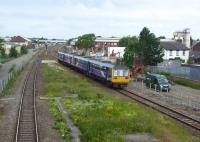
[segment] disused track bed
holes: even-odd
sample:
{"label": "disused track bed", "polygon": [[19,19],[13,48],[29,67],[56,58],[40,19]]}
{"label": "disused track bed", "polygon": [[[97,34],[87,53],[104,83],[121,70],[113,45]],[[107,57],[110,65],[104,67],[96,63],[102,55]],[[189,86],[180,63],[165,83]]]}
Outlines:
{"label": "disused track bed", "polygon": [[38,142],[37,120],[36,114],[35,103],[35,84],[37,73],[37,63],[34,63],[31,70],[29,72],[26,77],[26,80],[25,80],[21,97],[17,120],[16,133],[15,138],[15,142],[29,142],[27,141],[34,142]]}
{"label": "disused track bed", "polygon": [[138,95],[128,90],[123,89],[122,91],[121,89],[116,91],[138,102],[160,112],[180,122],[188,126],[196,131],[199,136],[200,132],[200,121],[195,119],[191,117],[181,113],[182,112],[178,112],[178,111],[171,108],[163,105],[147,98],[140,95]]}

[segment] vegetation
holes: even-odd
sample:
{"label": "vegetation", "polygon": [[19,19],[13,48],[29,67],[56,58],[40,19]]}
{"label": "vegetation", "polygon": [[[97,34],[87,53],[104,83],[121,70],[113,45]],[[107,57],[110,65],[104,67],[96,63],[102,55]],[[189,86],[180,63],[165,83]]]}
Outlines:
{"label": "vegetation", "polygon": [[[157,39],[154,34],[150,32],[148,28],[144,27],[140,33],[138,40],[136,37],[125,37],[120,40],[119,45],[127,47],[127,48],[124,55],[125,62],[129,67],[130,63],[133,63],[134,57],[137,57],[139,58],[144,65],[155,65],[163,60],[162,58],[164,55],[163,51],[164,49],[160,46],[160,42],[158,37]],[[131,57],[132,55],[133,57]]]}
{"label": "vegetation", "polygon": [[21,55],[29,53],[28,52],[28,47],[24,45],[22,47],[21,45],[20,53]]}
{"label": "vegetation", "polygon": [[15,47],[12,47],[10,50],[9,56],[11,57],[15,57],[15,59],[18,55],[18,53]]}
{"label": "vegetation", "polygon": [[67,125],[65,121],[66,121],[65,119],[60,112],[56,104],[55,100],[51,100],[49,103],[50,109],[50,111],[55,118],[56,118],[56,122],[54,128],[58,130],[60,134],[66,141],[70,142],[71,140],[71,136],[69,126]]}
{"label": "vegetation", "polygon": [[69,70],[65,70],[55,65],[54,67],[46,65],[43,68],[43,74],[46,80],[45,91],[45,95],[52,97],[58,96],[62,97],[63,103],[74,123],[78,126],[81,131],[81,141],[86,142],[125,142],[125,134],[144,133],[148,133],[150,134],[160,141],[171,142],[187,142],[191,141],[195,142],[200,141],[198,138],[194,137],[184,129],[179,127],[170,121],[161,114],[129,101],[118,97],[114,97],[110,95],[107,91],[95,86],[86,78],[78,75]]}
{"label": "vegetation", "polygon": [[3,58],[5,57],[5,49],[3,47],[3,41],[5,40],[1,39],[0,40],[0,57]]}
{"label": "vegetation", "polygon": [[125,49],[124,58],[125,64],[128,66],[132,65],[135,57],[136,57],[137,50],[139,45],[139,41],[137,37],[133,36],[134,37],[125,37],[121,39],[120,38],[119,45],[119,46],[123,47],[127,47]]}
{"label": "vegetation", "polygon": [[92,47],[94,47],[95,41],[96,38],[94,34],[86,34],[84,35],[83,35],[79,37],[78,38],[77,42],[75,43],[78,48],[81,48],[86,49],[86,53],[88,49]]}

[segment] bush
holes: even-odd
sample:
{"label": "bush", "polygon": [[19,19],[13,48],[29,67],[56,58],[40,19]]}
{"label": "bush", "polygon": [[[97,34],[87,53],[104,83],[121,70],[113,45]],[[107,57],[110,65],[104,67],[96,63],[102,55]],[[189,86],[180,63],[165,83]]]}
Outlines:
{"label": "bush", "polygon": [[29,53],[28,52],[27,47],[28,49],[28,47],[24,45],[22,46],[20,51],[21,55]]}
{"label": "bush", "polygon": [[18,53],[15,47],[12,47],[10,50],[9,56],[12,57],[17,57],[18,55]]}
{"label": "bush", "polygon": [[6,57],[5,50],[5,49],[1,47],[0,50],[0,54],[2,58],[5,58]]}

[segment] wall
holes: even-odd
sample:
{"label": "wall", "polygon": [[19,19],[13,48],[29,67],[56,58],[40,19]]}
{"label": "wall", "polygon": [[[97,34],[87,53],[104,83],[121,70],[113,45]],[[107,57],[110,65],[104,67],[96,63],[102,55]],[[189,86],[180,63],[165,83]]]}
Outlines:
{"label": "wall", "polygon": [[179,56],[176,55],[176,50],[173,50],[172,52],[172,56],[170,56],[170,51],[168,50],[164,50],[164,55],[163,59],[166,60],[168,60],[172,58],[172,59],[177,58],[182,58],[180,59],[185,60],[186,63],[189,58],[189,50],[186,50],[185,52],[185,56],[183,56],[183,51],[179,50]]}
{"label": "wall", "polygon": [[121,58],[123,58],[125,47],[108,47],[108,56],[110,56],[111,55],[113,50],[114,50],[114,53],[119,53],[121,54],[116,54],[116,57]]}

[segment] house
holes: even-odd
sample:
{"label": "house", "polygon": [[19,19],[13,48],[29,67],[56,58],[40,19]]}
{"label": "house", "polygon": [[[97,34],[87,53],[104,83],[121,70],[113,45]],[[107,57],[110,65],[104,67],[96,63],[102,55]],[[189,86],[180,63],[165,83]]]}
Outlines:
{"label": "house", "polygon": [[13,47],[15,47],[18,52],[19,53],[20,53],[21,47],[21,46],[13,44],[15,43],[9,42],[4,42],[3,47],[5,49],[5,53],[8,54],[10,53],[10,49]]}
{"label": "house", "polygon": [[200,64],[200,42],[196,43],[192,48],[190,53],[190,57],[194,63],[196,63]]}
{"label": "house", "polygon": [[95,44],[95,48],[103,48],[107,47],[105,48],[110,47],[117,47],[119,42],[120,38],[116,38],[112,37],[110,38],[106,38],[98,37],[97,39],[96,37]]}
{"label": "house", "polygon": [[170,40],[162,39],[160,42],[162,47],[164,48],[164,55],[163,59],[165,60],[176,59],[180,59],[184,61],[185,64],[188,61],[189,57],[189,55],[190,49],[188,48],[183,44],[174,40]]}
{"label": "house", "polygon": [[11,38],[10,42],[11,42],[18,46],[26,45],[27,46],[32,44],[31,40],[27,38],[19,36],[15,36]]}
{"label": "house", "polygon": [[108,55],[108,47],[118,47],[119,42],[120,38],[113,37],[109,38],[97,37],[99,38],[96,38],[95,42],[95,46],[94,50],[98,52],[101,51],[103,51],[105,55]]}
{"label": "house", "polygon": [[173,39],[160,39],[161,46],[164,48],[164,55],[163,59],[166,60],[175,59],[179,59],[185,62],[184,63],[188,62],[190,50],[191,46],[190,39],[190,29],[187,28],[181,31],[178,31],[173,33]]}

